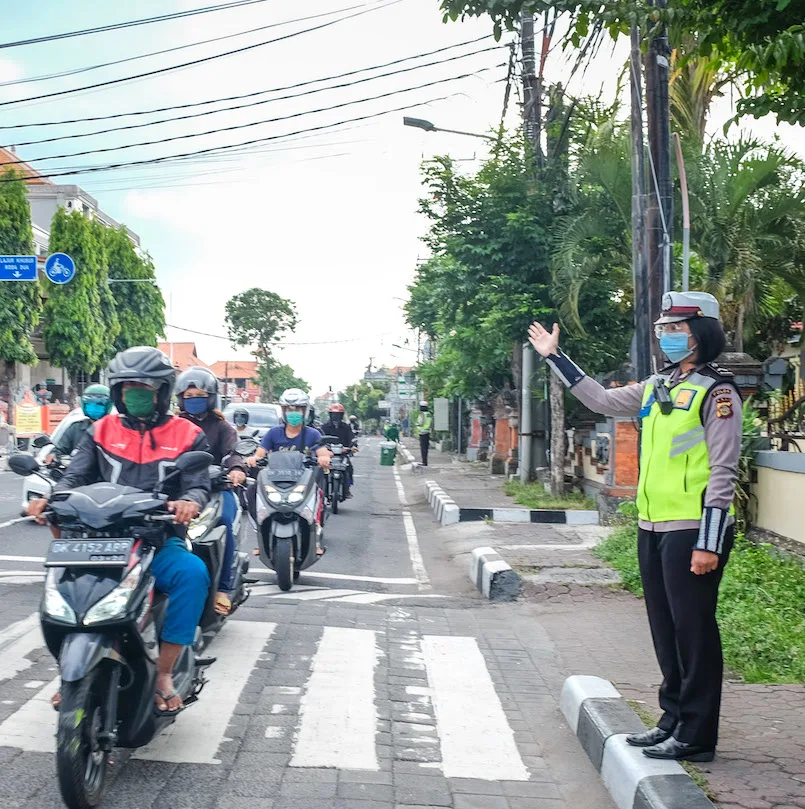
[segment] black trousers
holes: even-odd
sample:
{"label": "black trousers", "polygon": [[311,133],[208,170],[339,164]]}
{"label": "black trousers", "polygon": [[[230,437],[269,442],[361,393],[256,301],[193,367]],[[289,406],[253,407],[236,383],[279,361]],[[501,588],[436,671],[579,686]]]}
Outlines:
{"label": "black trousers", "polygon": [[430,442],[430,433],[419,433],[419,440],[422,460],[422,464],[426,466],[428,465],[428,458]]}
{"label": "black trousers", "polygon": [[709,574],[697,575],[690,572],[691,555],[698,536],[698,529],[657,533],[639,528],[638,554],[647,612],[656,655],[663,677],[658,700],[664,713],[657,726],[672,733],[679,741],[714,748],[717,743],[723,672],[722,646],[716,616],[719,585],[734,542],[734,526],[727,529],[718,568]]}

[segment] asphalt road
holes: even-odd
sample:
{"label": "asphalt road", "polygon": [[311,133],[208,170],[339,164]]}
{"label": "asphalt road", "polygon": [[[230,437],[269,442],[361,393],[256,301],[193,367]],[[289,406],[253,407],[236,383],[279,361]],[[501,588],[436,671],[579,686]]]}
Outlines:
{"label": "asphalt road", "polygon": [[[450,559],[421,493],[423,479],[403,470],[379,466],[378,440],[368,439],[357,459],[355,496],[326,524],[326,556],[302,577],[292,593],[279,592],[272,573],[256,563],[252,596],[213,642],[209,652],[219,657],[199,702],[181,715],[170,729],[145,749],[116,751],[103,807],[122,809],[388,809],[434,806],[479,809],[608,809],[612,804],[572,733],[562,723],[556,702],[561,681],[552,652],[525,605],[492,606],[480,599],[461,565]],[[36,617],[43,580],[41,560],[50,538],[46,528],[26,524],[0,528],[0,751],[0,806],[21,809],[62,807],[55,775],[53,744],[56,717],[46,701],[57,685],[58,667],[42,645]],[[19,515],[22,480],[0,471],[0,526]]]}

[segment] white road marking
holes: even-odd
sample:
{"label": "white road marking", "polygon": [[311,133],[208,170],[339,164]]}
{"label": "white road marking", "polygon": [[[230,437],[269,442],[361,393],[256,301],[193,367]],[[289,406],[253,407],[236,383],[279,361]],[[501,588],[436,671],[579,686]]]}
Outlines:
{"label": "white road marking", "polygon": [[216,764],[221,762],[215,756],[223,739],[231,716],[240,698],[241,693],[266,643],[277,627],[275,623],[243,621],[232,621],[227,623],[210,648],[218,660],[207,670],[209,681],[204,690],[203,699],[204,711],[196,706],[185,712],[171,725],[148,745],[134,752],[134,758],[182,763]]}
{"label": "white road marking", "polygon": [[[304,570],[301,574],[301,578],[306,579],[319,579],[348,580],[372,583],[393,584],[418,584],[417,578],[392,578],[367,576],[335,573],[311,573]],[[260,569],[256,570],[252,569],[249,573],[275,575],[273,571]]]}
{"label": "white road marking", "polygon": [[328,599],[346,595],[356,595],[362,591],[343,589],[318,589],[314,591],[301,591],[295,589],[287,592],[263,592],[253,593],[253,596],[268,596],[275,600],[288,600],[311,601]]}
{"label": "white road marking", "polygon": [[27,617],[10,625],[0,632],[0,681],[11,679],[32,666],[33,662],[27,656],[36,649],[44,645],[38,613],[33,613]]}
{"label": "white road marking", "polygon": [[335,600],[341,603],[370,604],[399,599],[408,599],[412,598],[421,599],[425,598],[430,599],[447,598],[447,595],[419,593],[415,594],[370,593],[362,593],[354,595],[341,597]]}
{"label": "white road marking", "polygon": [[27,522],[33,522],[34,518],[32,517],[19,517],[0,523],[0,530],[19,524]]}
{"label": "white road marking", "polygon": [[290,765],[294,767],[320,767],[356,770],[379,770],[375,743],[378,721],[374,700],[374,673],[379,654],[375,631],[337,627],[325,627],[321,641],[313,661],[312,670],[300,707],[300,724]]}
{"label": "white road marking", "polygon": [[[420,590],[429,589],[430,583],[419,546],[417,533],[411,513],[407,510],[403,510],[402,517],[409,550],[410,561]],[[400,501],[403,506],[408,505],[398,469],[394,466],[393,471]]]}
{"label": "white road marking", "polygon": [[529,780],[529,773],[521,758],[501,703],[475,638],[465,637],[423,636],[422,644],[441,746],[444,777],[521,781]]}
{"label": "white road marking", "polygon": [[45,563],[45,557],[28,556],[10,555],[0,555],[0,561],[28,562],[35,563]]}
{"label": "white road marking", "polygon": [[50,698],[59,688],[60,678],[56,677],[0,724],[0,747],[13,747],[32,752],[56,753],[55,737],[57,716],[50,703]]}

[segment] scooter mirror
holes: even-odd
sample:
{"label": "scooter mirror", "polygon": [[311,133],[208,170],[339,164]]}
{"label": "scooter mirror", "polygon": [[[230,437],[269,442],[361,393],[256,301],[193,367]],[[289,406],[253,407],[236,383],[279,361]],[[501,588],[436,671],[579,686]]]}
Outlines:
{"label": "scooter mirror", "polygon": [[39,464],[32,456],[25,454],[13,454],[8,461],[8,465],[13,472],[21,476],[28,476],[39,471]]}
{"label": "scooter mirror", "polygon": [[199,472],[208,468],[213,463],[214,458],[210,453],[202,451],[192,451],[183,454],[176,460],[175,465],[177,470],[182,473]]}
{"label": "scooter mirror", "polygon": [[34,448],[40,449],[52,443],[50,436],[45,434],[36,437],[31,443]]}

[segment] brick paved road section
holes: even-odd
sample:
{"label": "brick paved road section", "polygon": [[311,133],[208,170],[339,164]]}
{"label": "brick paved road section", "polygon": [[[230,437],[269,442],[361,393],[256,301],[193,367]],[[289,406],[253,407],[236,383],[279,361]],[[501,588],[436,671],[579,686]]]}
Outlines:
{"label": "brick paved road section", "polygon": [[[363,606],[301,602],[273,604],[269,624],[264,608],[244,608],[213,645],[226,645],[226,632],[250,639],[250,650],[227,658],[227,678],[212,678],[200,699],[173,727],[178,745],[153,748],[145,758],[119,750],[105,805],[113,809],[390,809],[401,807],[451,807],[465,809],[612,809],[611,801],[557,708],[555,649],[529,617],[529,608],[482,606],[472,608]],[[54,774],[51,734],[44,733],[13,746],[0,746],[0,805],[32,809],[54,809],[60,805]],[[55,674],[52,660],[42,648],[29,653],[30,666],[0,685],[0,741],[7,743],[18,711],[30,711],[32,699]],[[195,727],[208,749],[211,735],[220,734],[214,755],[199,758],[198,744],[179,745],[183,721]],[[47,706],[35,707],[38,723],[55,725],[55,714]],[[238,688],[238,698],[232,701],[231,688]]]}
{"label": "brick paved road section", "polygon": [[[725,684],[719,749],[715,762],[701,765],[719,806],[725,809],[787,809],[805,806],[805,685],[749,685],[728,679]],[[577,673],[594,674],[610,680],[627,698],[643,701],[647,709],[657,714],[657,691],[661,678],[656,665],[642,601],[626,593],[598,592],[594,587],[571,586],[539,594],[540,602],[534,609],[534,617],[544,628],[559,652],[562,666]]]}

